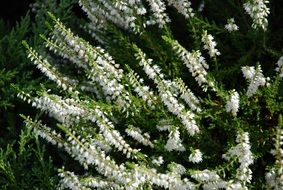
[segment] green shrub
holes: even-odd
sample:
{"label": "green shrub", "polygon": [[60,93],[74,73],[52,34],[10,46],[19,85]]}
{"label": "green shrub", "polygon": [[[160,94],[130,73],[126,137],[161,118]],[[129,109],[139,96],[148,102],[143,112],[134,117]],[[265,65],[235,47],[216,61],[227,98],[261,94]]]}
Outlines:
{"label": "green shrub", "polygon": [[[233,189],[282,189],[282,116],[282,79],[283,59],[273,35],[274,25],[268,26],[269,13],[275,14],[277,9],[269,9],[268,1],[255,0],[239,1],[206,1],[198,7],[186,0],[104,1],[79,0],[79,3],[88,16],[89,22],[80,21],[80,27],[93,36],[91,38],[80,32],[84,39],[75,34],[50,12],[51,20],[48,24],[50,32],[41,36],[50,52],[46,54],[31,47],[24,41],[28,56],[38,69],[57,85],[57,89],[45,87],[29,92],[22,90],[17,95],[22,99],[50,116],[43,115],[43,120],[27,117],[25,121],[27,127],[37,135],[66,152],[81,165],[67,163],[59,171],[60,182],[58,188],[83,189]],[[220,4],[223,9],[216,8]]]}
{"label": "green shrub", "polygon": [[28,114],[36,118],[36,110],[29,105],[19,100],[17,97],[18,88],[28,91],[32,91],[40,88],[39,82],[44,82],[46,87],[52,88],[53,84],[45,82],[45,78],[35,70],[26,56],[25,50],[20,42],[24,39],[41,51],[42,47],[42,39],[37,36],[46,32],[46,9],[51,10],[62,17],[66,21],[70,18],[71,12],[71,6],[74,1],[69,0],[65,0],[58,4],[52,0],[48,3],[37,1],[37,7],[33,13],[28,12],[11,28],[9,21],[0,19],[0,116],[0,189],[54,189],[58,182],[58,177],[54,174],[57,170],[56,166],[46,152],[51,148],[45,147],[43,143],[32,135],[29,130],[23,126],[23,120],[19,114]]}

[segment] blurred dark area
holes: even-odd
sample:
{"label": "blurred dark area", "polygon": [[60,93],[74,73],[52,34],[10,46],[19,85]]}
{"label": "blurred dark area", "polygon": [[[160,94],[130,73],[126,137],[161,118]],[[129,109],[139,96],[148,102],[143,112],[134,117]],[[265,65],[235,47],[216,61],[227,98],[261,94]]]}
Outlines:
{"label": "blurred dark area", "polygon": [[10,26],[14,26],[17,21],[19,21],[22,16],[26,14],[30,7],[30,4],[35,2],[35,0],[5,0],[0,6],[0,19],[3,20],[4,20],[4,22]]}

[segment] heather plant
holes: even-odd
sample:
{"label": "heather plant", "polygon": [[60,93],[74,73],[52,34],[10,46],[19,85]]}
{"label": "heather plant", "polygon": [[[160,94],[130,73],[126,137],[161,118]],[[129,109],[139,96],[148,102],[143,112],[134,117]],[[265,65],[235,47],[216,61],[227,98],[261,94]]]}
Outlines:
{"label": "heather plant", "polygon": [[[17,97],[17,89],[20,88],[28,91],[32,91],[40,88],[40,82],[44,81],[46,87],[53,88],[54,84],[46,82],[45,78],[38,74],[26,57],[25,50],[20,44],[23,39],[27,40],[31,45],[36,46],[39,52],[42,47],[42,39],[38,37],[38,34],[46,32],[46,26],[44,25],[47,15],[45,14],[46,9],[51,10],[60,16],[63,20],[67,21],[71,14],[70,8],[73,1],[69,0],[65,0],[58,3],[50,1],[44,2],[37,0],[33,12],[27,10],[26,14],[22,16],[20,20],[14,22],[11,20],[0,19],[0,116],[0,189],[22,189],[34,189],[35,187],[39,189],[54,189],[59,180],[56,174],[57,169],[51,158],[47,153],[50,147],[44,145],[42,141],[34,136],[30,129],[23,127],[23,120],[19,114],[28,114],[33,117],[37,116],[36,110],[26,103],[21,101]],[[64,9],[59,9],[57,5],[64,7]]]}
{"label": "heather plant", "polygon": [[[127,0],[80,0],[79,4],[87,16],[87,21],[81,19],[78,26],[91,36],[81,33],[77,34],[67,27],[68,23],[61,20],[49,11],[49,33],[40,35],[44,42],[47,51],[39,51],[23,41],[28,58],[44,75],[56,84],[57,88],[47,88],[43,85],[35,91],[19,90],[18,97],[42,112],[42,118],[25,117],[26,127],[48,142],[65,151],[78,165],[67,164],[57,171],[61,180],[57,189],[234,189],[282,189],[282,74],[282,53],[274,42],[268,20],[270,13],[269,2],[260,0],[230,1],[227,5],[227,13],[215,10],[210,1],[203,1],[199,6],[186,0],[179,1],[173,0]],[[178,37],[180,33],[185,33],[183,38]],[[214,19],[216,13],[223,15]],[[183,26],[181,32],[175,28]]]}

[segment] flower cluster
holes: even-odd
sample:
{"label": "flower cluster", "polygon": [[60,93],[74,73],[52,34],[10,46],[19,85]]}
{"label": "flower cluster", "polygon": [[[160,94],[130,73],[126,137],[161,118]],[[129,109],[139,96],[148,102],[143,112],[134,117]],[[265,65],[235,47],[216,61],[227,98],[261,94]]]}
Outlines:
{"label": "flower cluster", "polygon": [[275,139],[275,149],[270,152],[275,156],[276,162],[275,160],[275,165],[271,168],[270,168],[269,172],[266,173],[266,179],[268,186],[276,190],[278,190],[282,189],[283,185],[283,179],[282,181],[283,171],[283,151],[282,147],[283,143],[283,131],[280,125],[282,125],[283,126],[280,120],[283,117],[279,118],[279,125],[276,131],[277,131]]}
{"label": "flower cluster", "polygon": [[89,79],[96,84],[101,88],[105,96],[108,101],[113,100],[123,111],[127,111],[131,104],[131,100],[128,91],[126,91],[124,86],[121,82],[122,77],[124,76],[123,72],[108,53],[105,52],[105,50],[99,47],[94,47],[89,44],[82,39],[78,37],[74,36],[70,30],[65,28],[63,24],[59,20],[54,18],[55,24],[51,39],[46,39],[46,45],[48,48],[56,53],[58,52],[63,57],[68,59],[79,67],[84,69],[87,73]]}
{"label": "flower cluster", "polygon": [[[166,174],[158,173],[155,169],[147,168],[137,165],[136,164],[131,171],[127,172],[124,165],[117,165],[114,160],[113,160],[102,151],[101,151],[94,146],[88,143],[88,140],[76,135],[75,132],[68,132],[67,129],[62,126],[62,130],[66,130],[68,139],[65,142],[61,136],[61,135],[42,124],[38,122],[34,122],[30,120],[26,120],[27,125],[34,127],[34,132],[49,142],[61,148],[61,147],[73,157],[81,163],[87,170],[89,166],[95,165],[98,172],[108,178],[113,179],[119,183],[126,186],[127,188],[132,189],[130,188],[136,189],[140,184],[148,182],[148,181],[161,187],[172,189],[188,189],[194,189],[194,185],[186,179],[182,180],[178,177],[179,175],[178,173]],[[64,173],[59,175],[63,178],[61,182],[62,187],[71,187],[75,189],[77,187],[97,186],[99,184],[92,184],[96,181],[90,180],[92,181],[86,182],[80,181],[78,177],[71,172]],[[100,185],[111,185],[111,187],[117,187],[117,183],[109,183],[101,182]]]}
{"label": "flower cluster", "polygon": [[150,87],[143,84],[143,79],[140,78],[134,71],[129,69],[131,71],[127,74],[129,81],[129,83],[133,86],[134,90],[138,95],[140,97],[147,103],[149,107],[154,108],[155,108],[155,102],[157,101],[157,97],[155,96],[153,92],[150,88]]}
{"label": "flower cluster", "polygon": [[191,2],[187,0],[166,0],[168,1],[168,5],[174,6],[177,10],[177,11],[185,16],[185,18],[190,18],[194,16],[193,9],[191,7]]}
{"label": "flower cluster", "polygon": [[[92,1],[88,0],[80,0],[79,2],[83,10],[86,12],[94,25],[94,26],[98,26],[98,29],[102,28],[108,22],[113,23],[122,28],[127,30],[131,30],[138,33],[140,29],[139,30],[139,26],[135,23],[136,19],[135,12],[133,8],[132,3],[130,4],[129,2],[125,1],[115,1],[115,2],[107,0],[100,0],[96,3]],[[142,9],[141,4],[138,0],[134,2],[138,4],[138,10],[145,10],[144,8]]]}
{"label": "flower cluster", "polygon": [[185,147],[182,144],[182,142],[180,138],[180,133],[177,127],[176,129],[174,129],[170,132],[168,141],[167,142],[165,146],[165,149],[170,152],[171,151],[175,150],[176,151],[185,151]]}
{"label": "flower cluster", "polygon": [[198,163],[202,161],[202,154],[200,150],[198,149],[194,149],[196,150],[193,150],[189,157],[189,161],[194,163]]}
{"label": "flower cluster", "polygon": [[231,112],[233,116],[236,116],[239,108],[239,96],[238,91],[237,93],[234,89],[231,93],[231,94],[228,99],[226,105],[226,110],[227,112]]}
{"label": "flower cluster", "polygon": [[58,187],[56,188],[61,189],[67,189],[65,188],[74,189],[85,189],[94,188],[105,189],[107,188],[112,189],[121,189],[123,188],[119,185],[111,181],[107,181],[99,178],[89,177],[80,177],[74,174],[74,172],[66,171],[65,172],[63,167],[62,169],[59,169],[59,173],[58,175],[61,179]]}
{"label": "flower cluster", "polygon": [[63,76],[52,66],[46,58],[44,59],[34,50],[30,47],[28,45],[25,41],[24,44],[28,50],[28,58],[35,64],[37,68],[51,80],[55,82],[56,82],[56,84],[64,90],[72,91],[76,86],[78,82],[77,80],[69,78],[70,77]]}
{"label": "flower cluster", "polygon": [[227,24],[224,26],[227,31],[230,32],[236,31],[240,28],[235,24],[235,22],[234,18],[231,18],[227,20]]}
{"label": "flower cluster", "polygon": [[182,98],[193,111],[200,112],[201,110],[200,105],[200,101],[198,99],[189,88],[188,89],[182,79],[178,78],[174,81],[174,85],[176,88],[181,94],[180,98]]}
{"label": "flower cluster", "polygon": [[169,166],[168,166],[172,173],[174,173],[178,175],[182,175],[186,173],[186,169],[183,165],[179,164],[172,162],[174,163],[169,164]]}
{"label": "flower cluster", "polygon": [[206,91],[209,85],[212,89],[214,89],[214,85],[213,81],[209,81],[207,78],[207,73],[206,69],[210,68],[209,67],[209,66],[206,62],[204,57],[202,56],[200,51],[199,50],[191,52],[189,52],[175,40],[169,39],[171,38],[164,37],[163,39],[169,43],[172,47],[174,51],[179,58],[189,70],[190,71],[192,75],[198,83],[199,86],[203,87],[203,90]]}
{"label": "flower cluster", "polygon": [[214,38],[211,34],[207,34],[207,31],[204,31],[202,35],[202,39],[201,39],[204,45],[204,49],[208,50],[209,54],[211,58],[215,58],[215,57],[220,55],[220,52],[215,48],[217,44],[214,40]]}
{"label": "flower cluster", "polygon": [[149,25],[159,24],[157,25],[161,28],[163,28],[166,24],[167,23],[171,21],[165,12],[166,8],[165,3],[161,0],[147,0],[148,4],[149,3],[152,14],[150,20],[148,20],[146,24]]}
{"label": "flower cluster", "polygon": [[186,128],[189,134],[192,136],[199,132],[199,129],[194,118],[195,114],[192,112],[188,110],[186,110],[184,105],[178,102],[178,99],[176,98],[167,84],[172,84],[172,82],[171,81],[167,81],[164,79],[164,75],[161,73],[161,69],[156,65],[151,66],[152,64],[152,59],[146,59],[145,55],[141,50],[136,47],[136,52],[137,50],[136,56],[139,61],[139,65],[142,66],[145,72],[148,76],[151,80],[152,79],[157,86],[162,102],[164,103],[168,110],[170,112],[177,116],[181,121],[181,122]]}
{"label": "flower cluster", "polygon": [[164,160],[162,156],[160,156],[157,158],[152,159],[152,163],[158,166],[162,165],[164,162]]}
{"label": "flower cluster", "polygon": [[262,73],[261,67],[259,64],[255,70],[255,67],[253,66],[249,67],[249,66],[242,67],[242,71],[244,76],[249,82],[248,91],[247,89],[246,95],[249,97],[253,96],[256,92],[259,86],[263,86],[267,85],[268,87],[268,82],[269,78],[267,77],[266,79]]}
{"label": "flower cluster", "polygon": [[281,56],[277,62],[276,64],[277,66],[276,70],[279,74],[280,77],[283,78],[283,56]]}
{"label": "flower cluster", "polygon": [[[224,32],[224,30],[200,17],[193,11],[191,2],[186,0],[78,0],[89,19],[89,23],[82,23],[83,27],[91,32],[101,46],[96,46],[76,35],[59,20],[49,13],[53,23],[49,25],[50,35],[42,36],[46,47],[53,52],[46,59],[25,43],[29,58],[47,77],[54,81],[60,89],[60,95],[52,94],[43,89],[34,93],[19,92],[18,96],[54,119],[48,125],[56,122],[56,128],[48,127],[43,123],[26,118],[26,125],[32,127],[34,134],[57,146],[65,151],[83,167],[82,176],[70,171],[59,170],[60,184],[58,188],[81,189],[125,189],[129,190],[148,189],[191,190],[202,189],[206,190],[217,189],[238,190],[247,189],[252,179],[252,171],[250,167],[255,161],[252,153],[248,132],[242,132],[246,127],[245,117],[252,113],[261,113],[255,105],[252,112],[243,108],[259,98],[251,98],[260,86],[267,86],[269,78],[264,76],[260,66],[242,67],[242,71],[249,84],[246,95],[237,90],[226,91],[224,86],[213,77],[223,74],[216,69],[208,74],[209,66],[201,52],[208,51],[207,57],[217,65],[217,58],[220,54],[215,38],[208,31]],[[170,20],[168,16],[174,9],[166,11],[166,5],[176,8],[186,19],[190,19],[189,26],[192,42],[187,49],[174,39],[175,34],[167,24]],[[273,152],[277,161],[265,176],[270,187],[280,189],[282,185],[282,145],[283,133],[281,129],[276,138],[276,146]],[[263,0],[247,0],[244,7],[254,20],[253,27],[266,29],[268,10]],[[225,26],[226,34],[240,29],[231,17]],[[67,64],[56,68],[52,57],[53,53],[63,58],[62,64]],[[283,56],[277,62],[276,71],[283,77]],[[222,157],[228,162],[219,164],[221,160],[217,160],[225,149],[229,150]],[[277,111],[267,112],[265,116],[278,115]],[[231,136],[238,131],[235,146]],[[240,103],[243,110],[240,117],[236,117],[240,108]],[[222,150],[206,150],[214,146]],[[241,124],[238,129],[229,125]],[[252,140],[258,137],[251,131]],[[230,67],[226,67],[222,72],[230,71]],[[273,105],[267,101],[267,109]],[[73,64],[69,71],[67,63]],[[243,35],[234,35],[235,40]],[[183,71],[186,66],[190,72]],[[199,1],[201,7],[205,1]],[[224,55],[223,60],[231,56]],[[265,131],[262,127],[258,132]],[[263,143],[268,141],[263,137]],[[124,48],[127,52],[124,56]]]}
{"label": "flower cluster", "polygon": [[267,30],[268,21],[267,18],[270,12],[268,7],[265,5],[269,3],[269,1],[267,0],[247,0],[245,4],[244,2],[244,8],[247,13],[248,14],[249,14],[253,21],[252,27],[256,29],[258,28],[262,28],[263,30]]}
{"label": "flower cluster", "polygon": [[[60,97],[61,96],[44,94],[40,97],[30,98],[29,102],[30,101],[34,107],[38,108],[49,113],[50,116],[56,119],[67,126],[71,126],[74,123],[78,123],[82,119],[90,121],[97,124],[99,128],[100,132],[108,143],[116,147],[120,151],[121,151],[129,157],[139,151],[136,149],[132,149],[128,143],[124,139],[119,132],[115,128],[111,121],[107,117],[105,112],[101,110],[100,106],[96,106],[94,109],[90,109],[82,105],[82,101],[80,104],[76,100],[72,99],[67,99],[65,100]],[[20,93],[19,97],[24,97],[24,95]],[[31,97],[27,93],[26,97]],[[88,104],[88,102],[85,103]]]}
{"label": "flower cluster", "polygon": [[142,136],[142,133],[140,129],[136,127],[131,126],[129,127],[124,131],[127,133],[127,134],[137,141],[141,143],[146,146],[150,146],[152,149],[154,146],[150,140],[149,139],[150,137],[148,133],[144,133]]}
{"label": "flower cluster", "polygon": [[198,171],[194,171],[192,175],[190,176],[195,179],[196,179],[196,180],[201,182],[216,181],[220,178],[216,172],[215,171],[211,171],[206,169],[207,170]]}
{"label": "flower cluster", "polygon": [[245,187],[246,183],[250,183],[251,181],[252,176],[252,172],[250,168],[249,167],[254,161],[254,156],[252,155],[250,142],[249,141],[249,134],[246,132],[242,132],[244,133],[239,133],[237,136],[236,142],[239,143],[234,147],[233,147],[225,154],[223,156],[226,160],[230,160],[234,158],[236,158],[238,161],[240,165],[237,171],[236,177],[240,183]]}
{"label": "flower cluster", "polygon": [[60,186],[59,184],[58,189],[63,189],[67,188],[72,189],[86,189],[86,188],[82,186],[79,180],[78,176],[77,176],[72,172],[67,171],[65,172],[59,170],[59,174],[57,175],[61,178],[60,182]]}

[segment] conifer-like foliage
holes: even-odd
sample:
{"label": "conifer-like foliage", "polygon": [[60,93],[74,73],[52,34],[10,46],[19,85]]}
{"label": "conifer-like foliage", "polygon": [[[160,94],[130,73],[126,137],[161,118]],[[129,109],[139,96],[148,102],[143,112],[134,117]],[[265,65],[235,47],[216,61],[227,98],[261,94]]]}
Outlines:
{"label": "conifer-like foliage", "polygon": [[[283,105],[282,100],[282,52],[275,47],[268,26],[268,18],[271,12],[268,1],[260,0],[230,1],[225,6],[230,11],[215,10],[211,0],[197,6],[186,0],[80,0],[79,4],[88,17],[87,22],[81,20],[79,26],[92,36],[76,34],[62,21],[49,11],[49,35],[41,35],[48,51],[42,52],[24,42],[28,57],[43,74],[57,85],[57,89],[42,88],[32,92],[20,91],[18,96],[49,116],[49,120],[34,119],[26,117],[25,123],[37,135],[66,152],[81,165],[81,169],[68,165],[59,170],[61,180],[58,189],[185,189],[256,189],[267,188],[282,189],[282,116]],[[219,19],[218,15],[224,15]]]}

